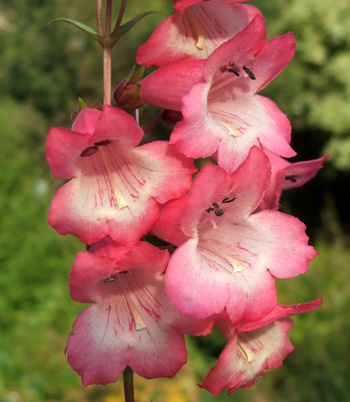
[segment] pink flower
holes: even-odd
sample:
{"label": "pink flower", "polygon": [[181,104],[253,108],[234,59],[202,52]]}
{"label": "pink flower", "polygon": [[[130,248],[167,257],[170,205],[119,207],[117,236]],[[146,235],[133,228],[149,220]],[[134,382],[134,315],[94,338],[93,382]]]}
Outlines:
{"label": "pink flower", "polygon": [[89,248],[93,252],[79,252],[75,260],[70,277],[71,296],[76,301],[83,303],[93,303],[76,320],[69,338],[67,348],[68,361],[72,367],[80,376],[84,386],[92,384],[105,384],[116,381],[128,365],[138,374],[146,378],[171,377],[186,363],[187,357],[184,334],[201,335],[209,333],[213,324],[209,321],[203,321],[181,315],[170,303],[165,294],[164,272],[169,256],[168,251],[162,251],[145,242],[137,242],[131,250],[114,243],[109,237]]}
{"label": "pink flower", "polygon": [[320,298],[312,302],[289,306],[285,306],[277,305],[269,315],[258,321],[236,325],[232,325],[229,319],[225,318],[220,321],[216,325],[229,342],[221,354],[217,363],[210,371],[205,380],[200,386],[201,387],[218,396],[224,389],[228,389],[228,396],[239,388],[245,388],[253,385],[256,378],[272,368],[276,368],[282,365],[283,361],[286,357],[294,349],[289,339],[288,334],[293,325],[293,321],[285,316],[299,314],[313,311],[319,307],[322,301]]}
{"label": "pink flower", "polygon": [[[309,245],[304,226],[298,219],[276,211],[266,210],[254,213],[261,201],[270,179],[270,166],[267,158],[261,150],[254,147],[246,160],[237,171],[230,175],[218,166],[208,164],[203,167],[194,180],[187,202],[172,201],[162,208],[159,220],[153,230],[156,235],[171,243],[179,246],[170,259],[166,273],[168,298],[180,312],[201,318],[209,317],[226,309],[232,323],[239,323],[242,319],[251,321],[260,319],[274,308],[277,302],[274,277],[287,278],[296,276],[307,271],[309,262],[316,254],[315,250]],[[182,237],[176,232],[180,226],[184,234]]]}
{"label": "pink flower", "polygon": [[239,1],[208,0],[210,1],[196,0],[184,0],[175,2],[176,14],[166,19],[153,33],[149,40],[138,49],[136,62],[147,67],[152,65],[162,66],[187,59],[205,59],[219,46],[224,42],[230,39],[249,24],[254,17],[261,12],[258,9],[250,5],[241,5],[236,3]]}
{"label": "pink flower", "polygon": [[278,209],[279,207],[278,203],[282,190],[298,187],[303,185],[313,178],[322,167],[328,156],[325,156],[314,160],[291,163],[280,157],[264,149],[265,154],[269,157],[270,164],[272,169],[271,182],[259,207],[261,209]]}
{"label": "pink flower", "polygon": [[55,127],[50,129],[47,140],[47,159],[54,175],[58,177],[71,180],[58,190],[51,204],[48,219],[50,224],[61,234],[73,233],[83,242],[91,244],[109,235],[116,241],[128,247],[139,240],[141,236],[148,232],[159,216],[158,204],[183,195],[191,185],[191,178],[194,171],[193,162],[177,152],[171,144],[159,141],[137,147],[143,136],[143,132],[131,116],[121,110],[106,105],[102,112],[92,109],[84,109],[75,121],[72,130]]}
{"label": "pink flower", "polygon": [[183,120],[176,125],[170,139],[179,151],[190,157],[196,158],[214,156],[218,162],[228,173],[232,173],[246,158],[252,145],[261,146],[278,155],[289,157],[296,155],[289,144],[291,129],[288,119],[271,100],[257,94],[284,69],[294,55],[295,42],[292,33],[265,42],[266,33],[263,18],[258,14],[250,24],[232,39],[224,43],[209,56],[207,60],[192,60],[176,63],[162,68],[145,78],[141,83],[140,101],[164,108],[182,111]]}

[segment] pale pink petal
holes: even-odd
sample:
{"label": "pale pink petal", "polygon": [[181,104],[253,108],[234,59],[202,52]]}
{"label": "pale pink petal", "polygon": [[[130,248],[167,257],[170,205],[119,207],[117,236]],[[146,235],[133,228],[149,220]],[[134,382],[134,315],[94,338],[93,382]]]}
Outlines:
{"label": "pale pink petal", "polygon": [[163,205],[160,206],[160,210],[159,217],[156,223],[152,229],[152,234],[165,241],[175,246],[179,246],[190,238],[183,233],[181,226],[183,217],[184,210],[186,206],[188,195],[186,194],[180,198],[172,200]]}
{"label": "pale pink petal", "polygon": [[259,209],[278,209],[279,207],[278,203],[282,190],[301,186],[303,185],[313,178],[322,167],[328,156],[323,157],[315,160],[290,163],[279,156],[265,149],[264,150],[265,154],[267,155],[270,161],[272,170],[271,181],[270,185],[266,191],[264,198],[259,207]]}
{"label": "pale pink petal", "polygon": [[182,97],[190,90],[194,83],[197,83],[203,80],[203,68],[205,61],[199,60],[190,60],[169,65],[155,71],[144,78],[140,83],[140,104],[146,103],[166,109],[181,111],[182,101]]}
{"label": "pale pink petal", "polygon": [[244,323],[238,326],[237,329],[238,332],[246,332],[254,330],[270,324],[275,321],[281,318],[288,316],[302,314],[315,311],[322,303],[322,299],[319,298],[311,302],[304,303],[293,305],[286,306],[278,304],[269,314],[262,319],[256,322],[250,322]]}
{"label": "pale pink petal", "polygon": [[183,97],[183,106],[182,113],[184,119],[175,126],[170,138],[170,142],[174,144],[179,151],[190,157],[197,158],[202,157],[202,158],[211,156],[215,152],[222,137],[222,133],[220,131],[220,127],[209,112],[207,103],[207,99],[209,87],[207,83],[200,83],[194,85],[189,93]]}
{"label": "pale pink petal", "polygon": [[321,168],[328,157],[327,155],[318,159],[307,161],[297,162],[289,164],[284,170],[285,180],[282,188],[283,190],[302,186],[314,177]]}
{"label": "pale pink petal", "polygon": [[[191,186],[192,180],[192,176],[197,170],[193,164],[193,160],[176,151],[174,146],[164,141],[154,141],[154,142],[146,144],[136,149],[135,154],[140,153],[143,157],[147,155],[150,159],[156,161],[157,166],[156,171],[149,175],[151,180],[154,179],[154,191],[152,195],[157,202],[163,204],[171,199],[181,197]],[[153,167],[150,163],[150,169]]]}
{"label": "pale pink petal", "polygon": [[250,216],[250,220],[249,225],[255,229],[255,233],[247,242],[252,248],[255,243],[255,249],[262,257],[262,261],[273,276],[280,278],[291,278],[306,272],[308,269],[308,264],[317,254],[314,248],[308,245],[308,238],[305,232],[305,225],[296,218],[276,211],[264,210]]}
{"label": "pale pink petal", "polygon": [[93,145],[93,137],[89,134],[78,133],[71,130],[59,127],[53,127],[49,129],[46,141],[46,158],[53,174],[57,177],[65,179],[69,179],[74,176],[76,168],[76,159],[79,158],[81,152],[89,147]]}
{"label": "pale pink petal", "polygon": [[93,109],[87,108],[88,109],[83,109],[78,115],[74,121],[72,126],[72,130],[78,133],[94,135],[95,129],[97,122],[101,116],[101,111],[97,109]]}
{"label": "pale pink petal", "polygon": [[138,145],[142,139],[144,134],[140,126],[136,123],[134,118],[120,109],[110,106],[104,106],[100,117],[96,123],[94,134],[97,141],[102,141],[108,139],[113,139],[121,141],[126,146],[134,147]]}
{"label": "pale pink petal", "polygon": [[256,78],[251,84],[251,91],[256,93],[261,91],[263,89],[274,79],[279,75],[290,62],[294,56],[296,46],[294,37],[292,33],[287,33],[287,34],[268,40],[255,56],[255,58],[250,65],[246,66],[252,69]]}
{"label": "pale pink petal", "polygon": [[[166,273],[166,288],[167,294],[170,300],[181,313],[187,314],[201,318],[205,318],[222,311],[230,298],[230,291],[227,282],[227,276],[225,271],[221,272],[211,265],[211,260],[204,260],[201,254],[197,249],[197,243],[195,239],[190,239],[175,251],[170,260]],[[243,301],[245,297],[242,291],[241,296]]]}

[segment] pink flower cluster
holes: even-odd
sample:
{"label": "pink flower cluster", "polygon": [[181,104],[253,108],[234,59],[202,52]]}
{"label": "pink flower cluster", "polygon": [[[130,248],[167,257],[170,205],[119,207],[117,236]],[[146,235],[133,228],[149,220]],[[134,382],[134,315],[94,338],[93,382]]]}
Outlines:
{"label": "pink flower cluster", "polygon": [[[292,347],[288,335],[293,323],[287,316],[313,311],[320,305],[321,299],[300,305],[282,306],[277,301],[275,278],[291,278],[306,272],[316,252],[308,243],[304,225],[296,218],[280,212],[278,202],[282,190],[302,185],[317,173],[325,159],[291,164],[282,158],[296,155],[290,145],[291,129],[288,119],[270,99],[257,94],[285,68],[294,55],[295,42],[292,33],[266,41],[265,21],[257,8],[233,0],[174,0],[176,13],[161,24],[137,53],[137,63],[146,66],[155,65],[159,68],[139,82],[138,104],[148,104],[178,112],[179,118],[168,141],[141,142],[145,134],[131,115],[119,108],[104,106],[101,110],[87,108],[80,112],[71,129],[55,127],[49,130],[47,141],[47,160],[55,176],[68,180],[56,193],[49,211],[48,222],[61,234],[72,234],[88,245],[88,251],[77,253],[69,279],[71,296],[75,301],[92,304],[76,319],[68,341],[67,351],[69,363],[81,377],[83,385],[115,383],[127,366],[145,378],[172,377],[186,363],[187,357],[184,335],[206,336],[215,325],[227,339],[227,346],[200,386],[217,395],[226,388],[230,393],[238,388],[251,386],[257,377],[269,369],[280,366]],[[194,165],[194,158],[206,161],[198,173]]]}

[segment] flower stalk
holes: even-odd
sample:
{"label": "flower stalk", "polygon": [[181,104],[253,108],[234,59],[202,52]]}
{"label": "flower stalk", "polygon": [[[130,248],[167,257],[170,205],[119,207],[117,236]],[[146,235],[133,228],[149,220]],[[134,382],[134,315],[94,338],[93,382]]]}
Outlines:
{"label": "flower stalk", "polygon": [[133,371],[128,365],[124,370],[123,374],[124,394],[125,402],[135,402],[134,395],[133,375]]}

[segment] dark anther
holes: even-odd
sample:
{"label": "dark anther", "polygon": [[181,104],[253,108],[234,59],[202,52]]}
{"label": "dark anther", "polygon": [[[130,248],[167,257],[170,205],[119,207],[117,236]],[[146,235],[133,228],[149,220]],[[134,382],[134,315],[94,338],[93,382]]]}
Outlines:
{"label": "dark anther", "polygon": [[221,73],[228,72],[233,73],[237,76],[239,76],[239,68],[232,62],[227,63],[227,64],[220,67],[220,71]]}
{"label": "dark anther", "polygon": [[247,73],[250,79],[255,80],[256,78],[252,70],[244,66],[243,65],[243,70]]}
{"label": "dark anther", "polygon": [[290,182],[294,183],[298,180],[296,179],[299,179],[303,177],[299,175],[290,175],[292,176],[287,176],[286,175],[285,180],[291,181]]}
{"label": "dark anther", "polygon": [[223,215],[224,213],[222,209],[220,208],[219,204],[215,203],[214,203],[210,205],[208,209],[206,209],[207,212],[214,211],[215,215],[218,216],[218,217]]}
{"label": "dark anther", "polygon": [[105,284],[106,283],[110,283],[115,281],[115,277],[113,276],[108,275],[108,277],[104,279]]}
{"label": "dark anther", "polygon": [[111,143],[113,141],[109,139],[105,139],[107,140],[104,140],[97,142],[94,143],[95,146],[105,146]]}
{"label": "dark anther", "polygon": [[222,209],[220,208],[216,208],[214,212],[217,217],[218,215],[218,217],[223,215],[224,213]]}
{"label": "dark anther", "polygon": [[82,157],[86,157],[91,156],[97,152],[98,148],[95,144],[94,146],[89,147],[85,149],[85,150],[80,153],[81,158]]}
{"label": "dark anther", "polygon": [[230,72],[234,73],[237,76],[239,76],[239,68],[234,64],[236,63],[230,62],[228,64],[227,71]]}
{"label": "dark anther", "polygon": [[128,274],[129,271],[125,270],[120,272],[118,273],[120,274]]}
{"label": "dark anther", "polygon": [[222,203],[230,203],[234,201],[237,197],[237,195],[232,195],[234,196],[224,198],[222,201]]}

